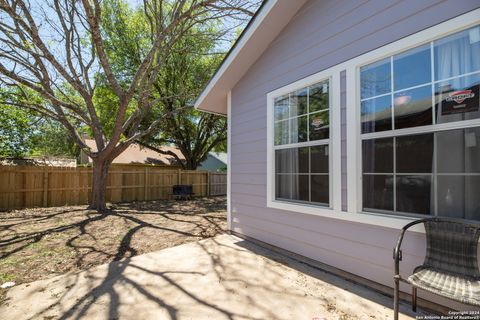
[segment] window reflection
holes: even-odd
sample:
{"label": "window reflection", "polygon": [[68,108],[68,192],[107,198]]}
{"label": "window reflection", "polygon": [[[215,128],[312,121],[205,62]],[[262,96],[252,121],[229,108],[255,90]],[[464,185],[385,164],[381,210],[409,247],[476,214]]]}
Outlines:
{"label": "window reflection", "polygon": [[366,133],[383,131],[392,129],[391,99],[390,95],[372,99],[361,102],[361,111],[362,133]]}
{"label": "window reflection", "polygon": [[328,81],[320,83],[309,88],[309,111],[310,113],[322,110],[329,109],[329,88]]}
{"label": "window reflection", "polygon": [[327,111],[317,113],[309,115],[309,123],[310,141],[325,139],[329,139],[329,112]]}
{"label": "window reflection", "polygon": [[300,116],[302,117],[298,117],[290,119],[290,143],[293,143],[304,142],[308,140],[307,129],[307,116]]}
{"label": "window reflection", "polygon": [[307,113],[307,89],[305,88],[306,89],[299,90],[295,92],[290,95],[290,117],[294,117],[298,115],[302,115]]}
{"label": "window reflection", "polygon": [[393,138],[384,138],[382,139],[372,139],[363,141],[363,173],[394,173],[393,162]]}
{"label": "window reflection", "polygon": [[433,151],[434,145],[433,133],[429,133],[425,134],[421,134],[395,137],[396,170],[397,173],[432,173],[434,155]]}
{"label": "window reflection", "polygon": [[328,205],[329,201],[329,176],[327,175],[311,175],[311,201]]}
{"label": "window reflection", "polygon": [[275,145],[289,144],[289,120],[283,120],[276,123],[275,124],[275,137],[274,139]]}
{"label": "window reflection", "polygon": [[432,89],[430,83],[429,85],[399,92],[394,95],[394,125],[395,129],[399,129],[427,125],[432,125]]}
{"label": "window reflection", "polygon": [[434,205],[431,182],[431,176],[419,175],[402,175],[396,177],[396,210],[400,212],[420,214],[433,214],[433,203]]}
{"label": "window reflection", "polygon": [[295,200],[305,201],[309,201],[309,196],[310,191],[309,184],[309,175],[293,175],[292,178],[292,199]]}
{"label": "window reflection", "polygon": [[361,99],[364,99],[379,95],[385,94],[391,92],[391,66],[390,59],[388,58],[378,62],[362,67],[360,72],[361,82]]}
{"label": "window reflection", "polygon": [[276,121],[284,119],[287,119],[289,115],[289,96],[285,95],[274,100],[274,118]]}
{"label": "window reflection", "polygon": [[309,173],[309,150],[308,146],[303,148],[294,148],[275,150],[275,173]]}
{"label": "window reflection", "polygon": [[480,173],[480,128],[473,128],[454,130],[439,132],[436,134],[437,144],[437,165],[439,173]]}
{"label": "window reflection", "polygon": [[[363,199],[363,209],[368,210],[446,216],[480,220],[480,202],[478,198],[480,191],[480,128],[477,123],[480,118],[480,25],[408,50],[360,68],[361,126],[362,137]],[[373,133],[392,130],[378,135]],[[445,124],[456,122],[452,127]]]}
{"label": "window reflection", "polygon": [[473,220],[480,220],[480,202],[478,199],[480,192],[480,176],[438,176],[437,189],[438,215],[443,216],[461,218]]}
{"label": "window reflection", "polygon": [[275,190],[276,198],[279,199],[291,199],[292,197],[292,180],[291,175],[287,175],[277,174],[275,178],[276,180]]}
{"label": "window reflection", "polygon": [[329,201],[329,162],[328,145],[321,146],[281,149],[275,151],[275,174],[276,192],[275,190],[276,199],[280,199],[312,202],[324,205],[328,205]]}
{"label": "window reflection", "polygon": [[329,130],[329,79],[311,86],[301,89],[274,99],[274,145],[292,144],[316,140],[329,139]]}
{"label": "window reflection", "polygon": [[407,51],[393,57],[394,81],[394,90],[396,91],[412,87],[431,82],[431,65],[430,44],[422,46]]}
{"label": "window reflection", "polygon": [[393,211],[393,175],[363,175],[363,205],[364,209],[384,210]]}
{"label": "window reflection", "polygon": [[314,173],[328,173],[329,163],[329,151],[328,153],[329,148],[328,145],[323,145],[321,146],[311,147],[310,150],[311,172]]}

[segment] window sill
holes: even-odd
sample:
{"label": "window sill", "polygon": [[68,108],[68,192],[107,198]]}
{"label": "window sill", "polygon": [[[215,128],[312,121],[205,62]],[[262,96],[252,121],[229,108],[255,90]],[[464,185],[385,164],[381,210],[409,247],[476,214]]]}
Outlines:
{"label": "window sill", "polygon": [[[407,216],[394,216],[380,213],[364,212],[353,213],[351,212],[345,212],[326,207],[322,207],[311,205],[291,203],[283,201],[272,200],[267,202],[267,207],[269,208],[289,211],[289,213],[296,214],[307,214],[327,218],[341,220],[353,223],[358,223],[365,224],[377,227],[394,229],[395,230],[400,230],[407,224],[412,221],[419,219],[419,218]],[[424,229],[422,225],[417,225],[408,230],[415,232],[424,233]]]}

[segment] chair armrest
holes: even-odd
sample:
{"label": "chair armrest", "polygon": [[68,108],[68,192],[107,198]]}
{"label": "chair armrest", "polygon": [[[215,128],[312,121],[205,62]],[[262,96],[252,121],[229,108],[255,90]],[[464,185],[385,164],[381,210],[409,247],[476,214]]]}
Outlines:
{"label": "chair armrest", "polygon": [[393,258],[395,261],[395,276],[399,276],[399,263],[402,259],[402,256],[401,245],[406,231],[411,227],[418,224],[423,223],[428,220],[428,218],[426,219],[422,219],[411,222],[406,225],[402,228],[401,232],[393,251]]}

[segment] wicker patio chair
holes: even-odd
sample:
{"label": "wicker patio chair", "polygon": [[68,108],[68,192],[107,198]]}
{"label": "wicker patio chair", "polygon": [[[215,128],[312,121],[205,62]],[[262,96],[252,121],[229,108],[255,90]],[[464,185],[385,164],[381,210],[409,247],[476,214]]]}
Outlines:
{"label": "wicker patio chair", "polygon": [[[468,223],[460,219],[434,217],[415,221],[404,226],[394,249],[395,271],[394,280],[395,284],[394,293],[394,319],[398,320],[399,306],[399,282],[403,281],[412,285],[412,309],[416,312],[417,296],[417,288],[466,304],[480,306],[480,274],[477,253],[480,234],[480,223]],[[412,275],[405,279],[400,276],[399,263],[402,259],[401,244],[406,230],[412,226],[423,222],[425,228],[427,249],[424,264],[415,268]]]}

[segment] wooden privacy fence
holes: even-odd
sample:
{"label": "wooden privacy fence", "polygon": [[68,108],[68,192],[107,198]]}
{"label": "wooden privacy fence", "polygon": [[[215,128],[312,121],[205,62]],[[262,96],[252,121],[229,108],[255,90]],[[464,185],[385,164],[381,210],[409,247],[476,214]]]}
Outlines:
{"label": "wooden privacy fence", "polygon": [[[19,166],[0,166],[0,210],[4,210],[16,208],[43,207],[87,204],[90,196],[92,181],[92,167],[65,168],[61,167]],[[134,165],[112,165],[108,176],[107,191],[106,197],[108,202],[114,203],[119,202],[170,199],[173,185],[180,184],[192,184],[195,196],[226,195],[226,174],[205,171],[182,170],[175,167]]]}

